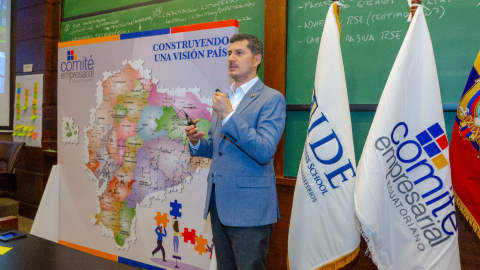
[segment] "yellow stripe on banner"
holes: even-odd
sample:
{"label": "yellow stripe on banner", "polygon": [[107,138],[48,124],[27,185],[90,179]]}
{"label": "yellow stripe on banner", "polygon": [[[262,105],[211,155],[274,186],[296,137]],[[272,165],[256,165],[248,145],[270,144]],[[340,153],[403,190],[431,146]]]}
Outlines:
{"label": "yellow stripe on banner", "polygon": [[60,240],[58,240],[58,243],[65,246],[79,250],[84,252],[87,253],[103,258],[117,262],[118,261],[118,257],[115,255],[104,252],[89,248],[78,245],[64,241]]}
{"label": "yellow stripe on banner", "polygon": [[[349,263],[353,261],[358,255],[360,250],[360,244],[354,251],[331,262],[316,269],[317,270],[336,270],[344,267]],[[288,254],[287,256],[287,269],[290,270],[290,266]]]}
{"label": "yellow stripe on banner", "polygon": [[66,47],[82,45],[98,43],[121,40],[120,39],[120,35],[112,35],[114,36],[109,36],[96,38],[79,40],[75,41],[71,41],[58,43],[58,48],[62,48]]}
{"label": "yellow stripe on banner", "polygon": [[477,73],[479,73],[480,75],[480,51],[479,54],[478,54],[476,59],[474,63],[474,66],[477,71]]}
{"label": "yellow stripe on banner", "polygon": [[480,227],[473,216],[471,214],[467,208],[463,203],[456,193],[455,194],[455,199],[456,205],[460,210],[475,232],[480,239]]}
{"label": "yellow stripe on banner", "polygon": [[312,103],[313,103],[311,107],[310,114],[309,120],[310,119],[311,119],[313,113],[317,107],[317,104],[315,94],[315,89],[313,89],[312,98]]}
{"label": "yellow stripe on banner", "polygon": [[432,161],[438,170],[439,170],[444,167],[448,165],[449,163],[443,154],[441,154],[432,159]]}
{"label": "yellow stripe on banner", "polygon": [[341,36],[341,28],[339,20],[339,6],[335,3],[334,2],[333,7],[334,13],[336,18],[339,31],[339,36]]}

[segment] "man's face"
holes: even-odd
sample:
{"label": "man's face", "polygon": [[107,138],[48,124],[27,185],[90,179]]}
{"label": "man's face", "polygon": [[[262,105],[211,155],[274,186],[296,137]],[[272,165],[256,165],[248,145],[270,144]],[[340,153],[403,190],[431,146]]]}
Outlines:
{"label": "man's face", "polygon": [[228,61],[228,66],[229,76],[233,78],[236,82],[244,83],[251,79],[253,79],[256,75],[257,66],[261,63],[261,55],[253,56],[251,52],[247,47],[249,43],[247,40],[241,40],[230,44],[228,52],[229,56]]}

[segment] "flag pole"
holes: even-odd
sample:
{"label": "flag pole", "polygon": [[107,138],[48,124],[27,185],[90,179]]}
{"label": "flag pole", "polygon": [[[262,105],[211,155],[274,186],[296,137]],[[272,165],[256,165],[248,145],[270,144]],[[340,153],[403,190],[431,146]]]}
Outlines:
{"label": "flag pole", "polygon": [[[418,6],[414,5],[416,6],[411,6],[411,14],[412,14],[411,18],[413,19],[413,17],[416,11]],[[413,5],[414,4],[420,5],[421,4],[421,0],[411,0],[411,4]]]}

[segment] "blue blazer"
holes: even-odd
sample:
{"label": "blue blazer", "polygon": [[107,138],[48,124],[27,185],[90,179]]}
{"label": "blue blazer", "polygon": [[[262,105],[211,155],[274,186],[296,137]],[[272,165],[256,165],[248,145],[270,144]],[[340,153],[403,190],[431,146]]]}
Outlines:
{"label": "blue blazer", "polygon": [[282,94],[275,90],[266,86],[259,79],[246,94],[226,124],[222,126],[222,118],[214,112],[208,135],[209,139],[202,138],[197,152],[190,150],[190,154],[212,159],[211,165],[207,180],[208,184],[204,215],[205,220],[208,214],[212,187],[212,178],[215,172],[215,188],[217,212],[221,222],[227,226],[244,227],[257,226],[275,223],[279,217],[278,204],[276,189],[276,181],[273,163],[273,159],[276,148],[284,130],[286,113],[286,106],[285,99]]}

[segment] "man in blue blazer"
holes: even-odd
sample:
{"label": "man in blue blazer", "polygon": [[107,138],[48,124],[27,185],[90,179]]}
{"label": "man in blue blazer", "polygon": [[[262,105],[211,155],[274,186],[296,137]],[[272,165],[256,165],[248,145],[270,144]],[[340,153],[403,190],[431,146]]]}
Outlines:
{"label": "man in blue blazer", "polygon": [[216,92],[212,107],[214,111],[210,128],[208,139],[203,138],[207,133],[201,132],[193,125],[186,127],[185,131],[190,141],[190,152],[192,156],[200,156],[212,159],[208,180],[207,194],[204,215],[205,220],[210,212],[218,269],[266,269],[266,262],[269,240],[273,230],[273,226],[279,215],[273,159],[276,147],[282,135],[285,124],[286,106],[285,99],[281,93],[264,85],[258,78],[256,73],[263,57],[263,46],[256,36],[240,34],[230,38],[228,65],[229,74],[234,80],[228,96],[220,92]]}

